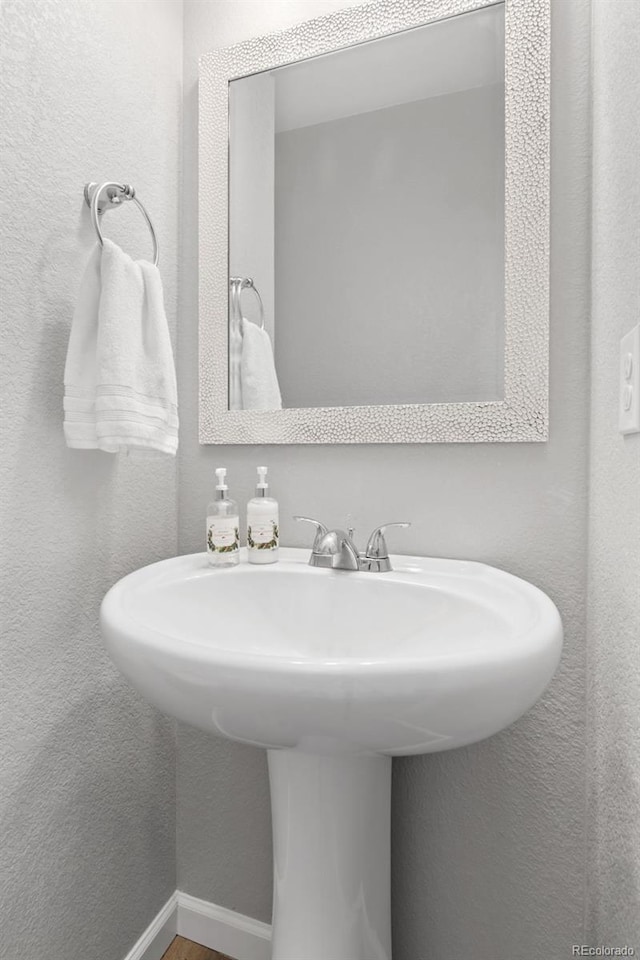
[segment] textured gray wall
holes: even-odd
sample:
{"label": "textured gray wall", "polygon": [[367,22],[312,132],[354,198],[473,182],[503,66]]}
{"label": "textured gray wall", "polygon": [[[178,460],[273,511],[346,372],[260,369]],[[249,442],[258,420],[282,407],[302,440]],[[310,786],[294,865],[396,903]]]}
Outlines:
{"label": "textured gray wall", "polygon": [[[287,26],[345,4],[295,0],[278,3],[185,0],[185,180],[182,248],[184,276],[179,336],[183,423],[179,483],[179,551],[202,550],[204,508],[217,464],[228,465],[233,492],[242,502],[251,495],[255,463],[268,462],[281,507],[284,543],[303,545],[309,537],[288,518],[303,511],[340,524],[351,510],[360,539],[401,505],[415,526],[394,538],[393,546],[404,551],[485,560],[525,577],[549,592],[561,610],[567,635],[562,665],[549,691],[532,711],[510,729],[484,743],[447,754],[395,762],[393,828],[395,953],[396,960],[541,960],[563,960],[583,934],[585,728],[584,724],[586,515],[588,362],[589,178],[588,107],[590,9],[583,0],[554,3],[551,363],[551,436],[548,444],[325,447],[199,447],[197,440],[197,56],[208,50]],[[265,759],[261,751],[226,743],[183,727],[178,734],[178,885],[186,891],[268,921],[270,913],[270,831]]]}
{"label": "textured gray wall", "polygon": [[[107,659],[97,625],[98,604],[106,590],[120,576],[145,563],[174,553],[176,544],[175,461],[148,462],[65,448],[62,431],[62,383],[65,354],[77,284],[95,238],[81,197],[85,180],[114,178],[133,182],[151,214],[159,236],[169,318],[175,319],[182,6],[179,0],[145,0],[125,5],[104,0],[4,0],[1,13],[2,190],[1,237],[2,455],[0,463],[3,629],[2,644],[0,830],[0,956],[19,960],[120,960],[175,888],[174,737],[171,722],[155,713],[128,686]],[[108,215],[107,233],[137,256],[151,249],[146,228],[134,206]]]}
{"label": "textured gray wall", "polygon": [[640,435],[621,436],[617,428],[619,340],[640,318],[640,122],[637,108],[640,97],[640,5],[619,0],[594,0],[593,252],[592,271],[592,399],[590,489],[589,662],[589,816],[588,901],[591,943],[640,945],[640,648]]}
{"label": "textured gray wall", "polygon": [[277,317],[275,355],[284,407],[300,407],[489,400],[503,399],[504,347],[504,85],[495,83],[277,133],[275,140],[275,276]]}

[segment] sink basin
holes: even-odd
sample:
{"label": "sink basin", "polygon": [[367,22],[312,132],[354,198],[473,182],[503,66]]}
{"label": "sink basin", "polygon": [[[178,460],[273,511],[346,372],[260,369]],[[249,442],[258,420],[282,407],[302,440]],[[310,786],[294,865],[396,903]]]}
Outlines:
{"label": "sink basin", "polygon": [[324,570],[308,567],[309,550],[280,549],[280,563],[270,566],[241,565],[221,571],[208,566],[205,553],[180,557],[151,565],[126,576],[109,591],[102,604],[101,622],[109,653],[120,670],[151,703],[181,720],[220,736],[267,748],[271,783],[275,862],[273,960],[390,960],[388,863],[389,854],[390,757],[445,750],[486,738],[512,723],[536,702],[553,676],[562,650],[562,624],[553,602],[536,587],[505,572],[480,563],[415,557],[393,557],[393,572],[376,574]]}
{"label": "sink basin", "polygon": [[205,555],[184,556],[148,566],[124,578],[107,594],[102,607],[102,626],[113,661],[149,701],[181,720],[220,735],[259,746],[331,753],[374,751],[398,756],[459,747],[492,735],[514,721],[535,702],[554,675],[561,649],[561,622],[555,606],[539,589],[502,571],[479,563],[396,556],[393,572],[380,574],[321,570],[308,567],[308,550],[282,549],[280,563],[268,567],[245,564],[222,571],[209,567]]}

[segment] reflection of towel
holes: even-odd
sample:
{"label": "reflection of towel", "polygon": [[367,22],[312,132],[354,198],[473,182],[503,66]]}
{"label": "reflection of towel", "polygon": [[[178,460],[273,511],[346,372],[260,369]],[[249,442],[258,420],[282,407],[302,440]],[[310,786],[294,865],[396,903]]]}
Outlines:
{"label": "reflection of towel", "polygon": [[241,373],[243,409],[264,410],[275,410],[283,408],[275,366],[271,342],[267,332],[243,317],[242,324],[243,339],[242,344]]}
{"label": "reflection of towel", "polygon": [[242,397],[241,368],[242,345],[241,318],[234,313],[232,308],[229,325],[229,410],[243,410]]}
{"label": "reflection of towel", "polygon": [[144,260],[134,261],[113,242],[105,238],[103,247],[97,246],[90,258],[82,280],[72,325],[65,370],[64,431],[68,447],[102,450],[108,452],[159,451],[175,455],[178,443],[177,391],[172,350],[164,307],[161,278],[156,267]]}

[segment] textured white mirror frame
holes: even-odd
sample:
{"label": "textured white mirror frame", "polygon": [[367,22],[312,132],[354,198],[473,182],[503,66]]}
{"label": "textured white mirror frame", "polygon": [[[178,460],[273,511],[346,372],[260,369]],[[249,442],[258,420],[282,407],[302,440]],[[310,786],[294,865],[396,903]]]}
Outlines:
{"label": "textured white mirror frame", "polygon": [[379,0],[306,22],[284,32],[263,36],[206,55],[200,59],[199,185],[200,205],[199,252],[200,352],[200,442],[229,444],[494,442],[547,440],[548,424],[549,180],[550,131],[550,0],[505,0],[505,326],[504,399],[500,401],[284,409],[275,411],[228,411],[228,84],[232,80],[491,5],[483,0]]}

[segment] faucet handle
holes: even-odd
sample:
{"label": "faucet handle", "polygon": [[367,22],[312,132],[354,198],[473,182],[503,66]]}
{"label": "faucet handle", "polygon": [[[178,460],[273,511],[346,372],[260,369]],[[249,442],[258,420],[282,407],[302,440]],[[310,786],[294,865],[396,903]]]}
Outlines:
{"label": "faucet handle", "polygon": [[389,527],[396,527],[407,528],[411,526],[410,522],[390,522],[382,525],[376,528],[371,535],[367,544],[365,555],[367,559],[388,559],[388,550],[384,534]]}
{"label": "faucet handle", "polygon": [[312,550],[315,550],[321,538],[328,533],[328,528],[321,522],[313,518],[312,518],[297,515],[292,518],[297,521],[307,522],[316,525],[316,532]]}

